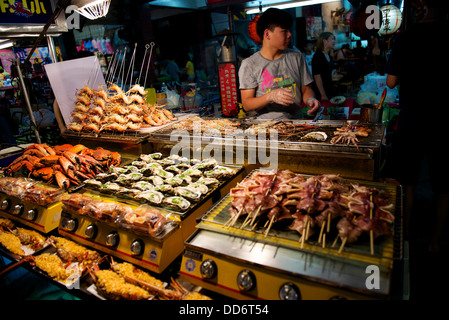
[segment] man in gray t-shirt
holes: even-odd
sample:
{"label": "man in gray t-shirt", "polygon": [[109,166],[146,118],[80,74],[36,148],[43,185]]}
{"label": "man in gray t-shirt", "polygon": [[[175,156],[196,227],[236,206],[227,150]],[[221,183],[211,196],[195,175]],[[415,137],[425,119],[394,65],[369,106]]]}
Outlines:
{"label": "man in gray t-shirt", "polygon": [[292,24],[292,18],[287,12],[277,9],[268,9],[259,19],[257,23],[257,33],[263,41],[261,50],[243,61],[239,70],[239,79],[243,108],[247,111],[256,111],[259,118],[271,119],[300,117],[300,107],[302,100],[310,109],[307,114],[311,115],[317,112],[320,106],[318,101],[314,97],[313,91],[309,85],[314,81],[308,69],[303,55],[298,51],[287,49],[292,35],[288,29]]}

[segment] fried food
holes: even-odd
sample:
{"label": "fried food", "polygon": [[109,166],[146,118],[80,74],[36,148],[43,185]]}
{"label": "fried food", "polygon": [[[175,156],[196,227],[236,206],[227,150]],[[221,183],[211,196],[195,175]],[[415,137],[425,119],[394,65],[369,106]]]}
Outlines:
{"label": "fried food", "polygon": [[20,256],[24,256],[25,254],[24,250],[21,248],[22,244],[19,238],[16,236],[8,232],[4,232],[0,231],[0,242],[6,249],[12,253]]}

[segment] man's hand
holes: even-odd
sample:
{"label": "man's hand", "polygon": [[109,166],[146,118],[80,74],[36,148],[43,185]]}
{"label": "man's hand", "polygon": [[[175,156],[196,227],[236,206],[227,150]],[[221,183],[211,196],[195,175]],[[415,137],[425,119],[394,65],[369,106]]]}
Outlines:
{"label": "man's hand", "polygon": [[279,104],[285,106],[287,106],[294,103],[294,100],[291,89],[281,88],[272,91],[266,94],[266,98],[269,103],[274,103]]}
{"label": "man's hand", "polygon": [[305,103],[309,109],[307,112],[308,115],[311,116],[315,115],[318,110],[319,110],[321,106],[319,102],[316,98],[308,98]]}

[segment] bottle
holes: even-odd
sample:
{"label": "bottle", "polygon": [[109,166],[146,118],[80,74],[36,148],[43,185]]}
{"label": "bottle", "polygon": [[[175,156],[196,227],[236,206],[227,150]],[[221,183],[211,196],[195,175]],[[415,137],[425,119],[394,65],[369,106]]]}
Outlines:
{"label": "bottle", "polygon": [[239,110],[238,114],[238,118],[244,118],[246,117],[246,113],[243,107],[242,103],[238,103]]}
{"label": "bottle", "polygon": [[161,91],[164,93],[166,93],[168,91],[167,84],[166,86],[165,82],[163,82],[161,87]]}

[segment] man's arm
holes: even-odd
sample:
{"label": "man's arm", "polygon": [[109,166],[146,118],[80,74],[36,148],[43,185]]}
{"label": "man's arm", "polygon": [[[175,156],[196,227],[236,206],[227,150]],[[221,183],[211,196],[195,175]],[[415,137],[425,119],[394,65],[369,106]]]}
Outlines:
{"label": "man's arm", "polygon": [[399,82],[399,77],[394,75],[388,74],[387,73],[386,85],[391,89],[393,89]]}
{"label": "man's arm", "polygon": [[307,111],[308,115],[312,115],[316,113],[319,109],[320,108],[320,104],[318,100],[316,99],[313,91],[311,87],[306,85],[301,87],[302,97],[303,97],[303,101],[310,110]]}
{"label": "man's arm", "polygon": [[293,98],[291,90],[283,88],[277,89],[258,97],[255,96],[256,90],[255,88],[253,89],[242,89],[240,90],[242,101],[243,108],[247,111],[251,111],[258,110],[268,105],[268,104],[275,103],[286,106],[294,103],[294,98]]}

